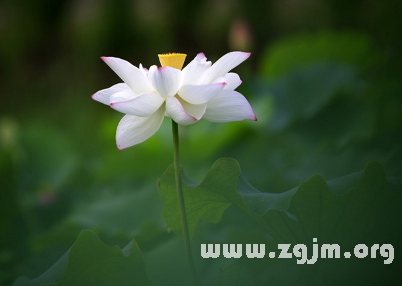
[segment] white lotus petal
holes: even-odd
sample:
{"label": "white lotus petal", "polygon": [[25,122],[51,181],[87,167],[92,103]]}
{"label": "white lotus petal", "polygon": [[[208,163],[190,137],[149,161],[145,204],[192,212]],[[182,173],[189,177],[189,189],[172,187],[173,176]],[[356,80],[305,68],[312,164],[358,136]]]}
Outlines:
{"label": "white lotus petal", "polygon": [[222,92],[208,102],[208,106],[203,119],[214,122],[225,122],[240,121],[246,119],[254,120],[255,121],[257,120],[253,110],[250,105],[246,98],[241,94],[235,91],[229,90],[223,90]]}
{"label": "white lotus petal", "polygon": [[156,133],[162,123],[164,116],[165,110],[165,106],[163,105],[154,113],[148,117],[140,117],[133,115],[125,115],[121,120],[117,128],[116,135],[116,143],[119,150],[138,144],[146,140]]}
{"label": "white lotus petal", "polygon": [[191,104],[185,101],[180,98],[177,98],[184,109],[186,113],[196,118],[198,122],[204,115],[207,107],[207,104],[198,104],[200,105]]}
{"label": "white lotus petal", "polygon": [[142,71],[141,71],[136,67],[130,63],[124,60],[118,58],[112,57],[100,57],[120,78],[131,88],[138,94],[152,92],[153,90],[147,78]]}
{"label": "white lotus petal", "polygon": [[224,76],[231,70],[237,66],[245,60],[251,55],[251,53],[239,52],[231,52],[223,56],[210,67],[205,73],[205,75],[201,83],[204,84],[208,84],[212,82],[216,79]]}
{"label": "white lotus petal", "polygon": [[120,102],[129,100],[137,96],[137,94],[130,88],[128,89],[126,89],[113,94],[110,98],[109,102],[109,106],[112,103]]}
{"label": "white lotus petal", "polygon": [[233,90],[235,90],[242,82],[238,74],[234,73],[227,73],[224,77],[220,77],[213,82],[214,83],[226,82],[226,85],[224,89]]}
{"label": "white lotus petal", "polygon": [[143,67],[143,66],[140,62],[139,67],[140,71],[146,76],[148,75],[148,69]]}
{"label": "white lotus petal", "polygon": [[144,117],[149,116],[156,112],[163,103],[165,99],[159,95],[155,93],[146,93],[138,95],[123,101],[119,100],[114,101],[114,96],[120,94],[118,93],[111,97],[111,101],[110,106],[114,109],[120,112],[127,114],[139,116]]}
{"label": "white lotus petal", "polygon": [[182,80],[181,85],[195,85],[200,83],[202,79],[203,75],[206,70],[211,67],[211,63],[210,61],[206,61],[206,57],[203,53],[199,53],[187,66],[183,68],[182,73]]}
{"label": "white lotus petal", "polygon": [[217,83],[206,85],[185,85],[180,88],[179,93],[178,93],[181,98],[188,102],[192,104],[203,104],[207,102],[218,94],[219,94],[219,92],[223,90],[226,84],[225,82],[219,82],[221,83]]}
{"label": "white lotus petal", "polygon": [[113,85],[112,87],[105,89],[99,91],[92,95],[92,99],[93,99],[104,104],[109,105],[110,101],[110,97],[114,94],[124,90],[131,90],[127,84],[123,83],[118,83],[120,84]]}
{"label": "white lotus petal", "polygon": [[178,92],[180,86],[181,72],[180,70],[170,67],[158,67],[155,65],[150,67],[148,74],[149,80],[155,91],[159,94],[164,97],[173,96]]}
{"label": "white lotus petal", "polygon": [[181,125],[189,125],[194,123],[200,120],[203,116],[205,112],[206,108],[206,104],[198,105],[192,105],[186,102],[175,97],[167,97],[166,100],[166,115],[172,118],[176,122]]}

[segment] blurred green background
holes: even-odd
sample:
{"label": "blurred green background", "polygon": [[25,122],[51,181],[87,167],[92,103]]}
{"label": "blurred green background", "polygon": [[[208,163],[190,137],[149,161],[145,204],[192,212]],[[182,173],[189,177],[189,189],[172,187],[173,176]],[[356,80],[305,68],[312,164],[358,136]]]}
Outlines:
{"label": "blurred green background", "polygon": [[[100,55],[124,58],[137,66],[141,63],[146,67],[158,64],[157,53],[182,52],[188,54],[186,64],[201,51],[213,62],[230,50],[252,51],[252,56],[235,70],[244,82],[238,89],[250,102],[259,121],[217,124],[204,121],[180,129],[182,164],[188,175],[198,181],[202,180],[212,163],[220,157],[232,157],[238,160],[249,182],[261,191],[280,192],[289,190],[318,172],[328,180],[362,170],[369,160],[379,160],[389,176],[401,176],[402,149],[402,24],[400,20],[402,1],[342,0],[274,0],[270,1],[234,0],[165,1],[161,0],[2,0],[0,4],[0,82],[1,89],[0,124],[0,285],[8,285],[20,275],[35,277],[41,274],[68,250],[82,229],[92,229],[109,245],[117,244],[124,247],[134,235],[149,264],[147,269],[159,268],[174,276],[175,270],[160,257],[169,257],[171,249],[181,249],[181,242],[166,230],[166,226],[160,218],[162,203],[157,193],[156,181],[172,161],[170,120],[166,119],[155,136],[141,144],[123,151],[117,151],[114,138],[117,125],[123,115],[91,99],[91,94],[121,81],[100,59]],[[218,229],[212,229],[216,236],[223,235]]]}

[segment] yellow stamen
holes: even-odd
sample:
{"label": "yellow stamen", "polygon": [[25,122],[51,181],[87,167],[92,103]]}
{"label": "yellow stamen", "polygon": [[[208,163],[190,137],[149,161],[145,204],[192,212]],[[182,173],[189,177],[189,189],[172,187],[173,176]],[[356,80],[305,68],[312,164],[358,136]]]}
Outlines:
{"label": "yellow stamen", "polygon": [[183,66],[186,56],[186,54],[176,53],[170,53],[166,54],[159,54],[158,56],[162,67],[166,67],[167,66],[175,68],[181,70]]}

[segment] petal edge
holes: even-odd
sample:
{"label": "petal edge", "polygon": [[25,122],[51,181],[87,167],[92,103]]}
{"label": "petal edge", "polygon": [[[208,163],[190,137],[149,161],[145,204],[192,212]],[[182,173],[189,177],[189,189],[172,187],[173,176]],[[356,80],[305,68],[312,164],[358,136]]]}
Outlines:
{"label": "petal edge", "polygon": [[161,125],[164,117],[165,109],[163,104],[155,113],[148,117],[140,117],[132,115],[125,115],[121,120],[118,125],[116,132],[116,144],[118,149],[121,150],[143,142],[149,138],[154,135]]}
{"label": "petal edge", "polygon": [[114,101],[112,96],[110,106],[114,109],[120,112],[141,117],[145,117],[150,116],[159,109],[159,107],[163,104],[164,100],[161,96],[155,93],[145,93],[133,97],[126,100]]}
{"label": "petal edge", "polygon": [[181,74],[180,70],[169,67],[158,67],[154,65],[149,68],[148,77],[150,82],[155,91],[160,95],[164,97],[171,97],[175,95],[178,91],[180,87]]}
{"label": "petal edge", "polygon": [[204,116],[205,119],[212,122],[230,122],[239,121],[247,119],[257,121],[255,114],[251,106],[245,97],[241,94],[235,91],[229,90],[223,90],[220,94],[210,101],[208,102],[208,106]]}
{"label": "petal edge", "polygon": [[[168,97],[166,100],[166,110],[167,116],[171,117],[174,121],[181,125],[190,125],[195,123],[200,120],[203,116],[206,108],[206,104],[197,106],[198,105],[192,105],[188,103],[183,102],[183,104],[175,97]],[[188,105],[187,108],[187,112],[184,105]],[[195,116],[190,114],[191,110]]]}
{"label": "petal edge", "polygon": [[142,71],[127,61],[119,58],[113,57],[100,57],[120,78],[132,89],[138,94],[145,93],[153,91],[151,86],[147,78]]}
{"label": "petal edge", "polygon": [[180,97],[191,104],[197,105],[206,103],[217,95],[225,88],[227,82],[218,82],[220,83],[215,83],[207,85],[185,85],[181,87],[178,93]]}
{"label": "petal edge", "polygon": [[203,84],[207,84],[212,82],[218,78],[224,76],[231,70],[240,64],[248,58],[252,54],[247,52],[242,52],[236,51],[238,52],[231,52],[226,54],[219,59],[205,72],[205,76],[201,83]]}
{"label": "petal edge", "polygon": [[110,99],[113,94],[126,90],[131,90],[127,84],[123,83],[119,83],[112,86],[112,87],[100,90],[91,96],[93,100],[95,100],[102,103],[106,105],[109,105],[110,103]]}

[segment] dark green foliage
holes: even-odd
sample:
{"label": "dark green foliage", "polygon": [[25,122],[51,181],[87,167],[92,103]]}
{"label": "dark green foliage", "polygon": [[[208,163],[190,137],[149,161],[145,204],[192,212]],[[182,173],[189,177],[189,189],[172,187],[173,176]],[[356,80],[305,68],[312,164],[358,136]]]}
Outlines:
{"label": "dark green foliage", "polygon": [[[399,262],[397,261],[401,245],[400,239],[402,223],[402,212],[400,208],[402,201],[402,185],[391,185],[385,175],[382,165],[374,161],[367,164],[364,171],[348,175],[328,182],[320,175],[315,175],[303,182],[296,188],[283,193],[274,193],[260,192],[250,185],[242,174],[238,163],[232,159],[220,159],[214,165],[200,184],[195,184],[185,177],[183,186],[190,229],[190,233],[194,235],[194,229],[200,220],[216,223],[220,221],[223,212],[231,205],[236,206],[262,229],[275,240],[266,239],[264,243],[269,246],[262,263],[267,265],[264,269],[256,269],[244,272],[249,267],[256,267],[253,261],[243,259],[240,266],[229,266],[220,279],[230,284],[233,279],[249,279],[250,273],[261,279],[261,286],[272,278],[281,279],[276,272],[276,265],[286,263],[277,258],[272,263],[268,257],[268,251],[275,251],[278,257],[279,251],[274,244],[285,243],[291,244],[291,252],[294,245],[303,244],[309,248],[309,259],[312,255],[313,238],[317,239],[318,245],[335,243],[341,246],[341,259],[322,259],[318,255],[318,260],[314,265],[292,266],[301,268],[282,279],[282,283],[294,277],[300,284],[319,285],[336,282],[340,283],[349,277],[350,281],[360,281],[372,285],[381,281],[391,282],[398,273]],[[179,212],[175,211],[177,203],[173,201],[174,193],[174,169],[171,165],[158,184],[160,194],[164,202],[163,219],[180,236],[181,230]],[[371,252],[365,260],[354,258],[347,260],[342,257],[345,250],[353,253],[354,246],[363,243],[370,249],[373,244],[392,244],[395,251],[393,265],[385,265],[381,262],[386,259],[377,254],[377,259],[370,258]],[[256,238],[251,235],[247,235],[250,244]],[[241,270],[232,271],[233,267]]]}
{"label": "dark green foliage", "polygon": [[146,276],[145,267],[141,253],[135,241],[131,241],[122,251],[117,246],[109,247],[102,243],[98,237],[92,231],[83,231],[78,237],[76,241],[68,252],[64,255],[50,268],[42,275],[30,281],[24,278],[19,278],[12,286],[37,286],[58,285],[63,286],[74,285],[78,286],[91,285],[150,285]]}

